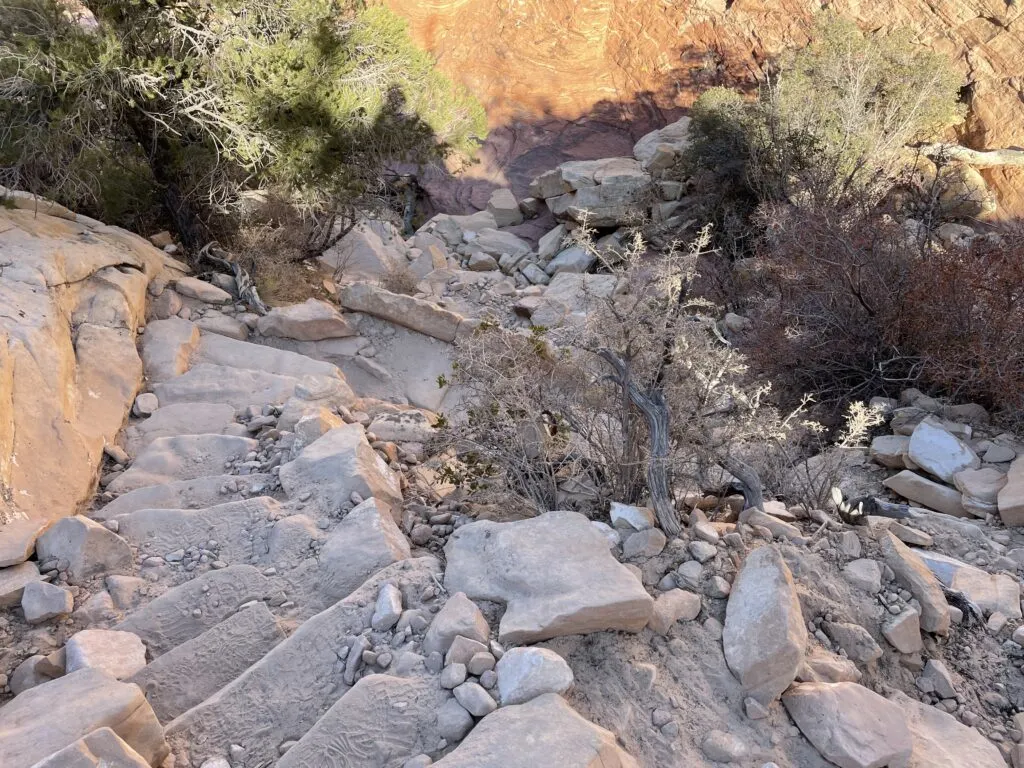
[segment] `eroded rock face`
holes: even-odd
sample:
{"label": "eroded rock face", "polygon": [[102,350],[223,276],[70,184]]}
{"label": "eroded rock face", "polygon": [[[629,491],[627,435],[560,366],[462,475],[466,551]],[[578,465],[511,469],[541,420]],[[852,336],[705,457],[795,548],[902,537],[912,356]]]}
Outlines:
{"label": "eroded rock face", "polygon": [[448,561],[444,584],[450,592],[462,591],[471,598],[502,602],[508,606],[499,626],[500,642],[527,643],[560,636],[606,630],[640,631],[650,620],[653,602],[639,581],[610,554],[605,537],[580,513],[555,510],[528,520],[505,523],[482,521],[463,526],[452,535],[445,549]]}
{"label": "eroded rock face", "polygon": [[104,443],[113,443],[142,381],[142,366],[135,344],[136,328],[143,317],[147,283],[173,261],[145,241],[118,228],[88,225],[36,212],[3,208],[0,212],[0,371],[0,538],[5,541],[3,559],[6,564],[29,552],[38,528],[25,520],[51,520],[73,514],[91,493]]}
{"label": "eroded rock face", "polygon": [[[721,83],[748,84],[775,53],[806,44],[817,5],[796,3],[660,3],[653,0],[527,0],[512,5],[495,0],[443,0],[426,4],[415,0],[388,0],[387,5],[409,21],[414,40],[438,57],[440,69],[469,87],[488,108],[497,169],[513,183],[513,192],[524,197],[531,177],[565,160],[608,156],[625,150],[647,130],[648,101],[639,104],[635,94],[645,91],[661,110],[689,106],[702,90]],[[871,30],[911,29],[919,42],[949,54],[970,84],[970,116],[962,130],[961,140],[978,149],[1024,146],[1024,106],[1018,74],[1024,50],[1024,39],[1019,32],[1021,6],[1001,0],[960,0],[939,4],[923,0],[882,0],[872,3],[838,0],[829,9]],[[994,168],[981,171],[1000,198],[1001,214],[1010,219],[1024,212],[1024,168]],[[599,118],[588,126],[570,122],[587,115],[600,116],[601,102],[633,110],[634,123],[618,134]],[[472,200],[478,209],[485,206],[491,186]]]}

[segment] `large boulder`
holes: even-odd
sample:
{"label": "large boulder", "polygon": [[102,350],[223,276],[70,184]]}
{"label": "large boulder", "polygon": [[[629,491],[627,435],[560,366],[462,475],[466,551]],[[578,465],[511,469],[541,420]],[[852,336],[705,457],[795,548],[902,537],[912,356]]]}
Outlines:
{"label": "large boulder", "polygon": [[793,687],[781,698],[788,713],[803,734],[827,760],[841,768],[884,768],[888,766],[907,766],[914,746],[906,720],[900,707],[874,692],[855,683],[805,683]]}
{"label": "large boulder", "polygon": [[904,470],[882,481],[884,485],[901,496],[936,511],[959,517],[968,517],[967,511],[963,507],[961,492],[954,488],[930,480],[909,470]]}
{"label": "large boulder", "polygon": [[497,258],[505,254],[517,257],[526,256],[532,249],[528,243],[509,232],[503,232],[496,229],[482,229],[462,250],[469,254],[483,253]]}
{"label": "large boulder", "polygon": [[456,637],[461,636],[485,645],[489,643],[490,631],[489,626],[479,607],[462,592],[456,592],[446,602],[442,609],[437,613],[426,632],[423,642],[423,650],[425,654],[436,653],[446,654]]}
{"label": "large boulder", "polygon": [[109,727],[104,727],[94,731],[36,764],[32,768],[149,768],[149,763]]}
{"label": "large boulder", "polygon": [[0,206],[0,365],[0,542],[0,563],[8,566],[26,559],[41,523],[76,513],[92,493],[103,445],[114,442],[142,383],[142,367],[136,345],[136,331],[144,316],[147,283],[174,262],[142,239],[114,227],[93,226],[45,214],[59,209],[39,198],[27,209]]}
{"label": "large boulder", "polygon": [[409,558],[411,553],[408,541],[397,526],[392,516],[392,511],[376,499],[368,499],[347,514],[344,519],[329,535],[321,550],[317,589],[328,603],[347,597],[369,577],[386,566]]}
{"label": "large boulder", "polygon": [[1006,764],[998,747],[975,729],[962,724],[954,717],[936,708],[912,699],[901,692],[897,692],[892,700],[902,711],[913,741],[913,755],[910,764],[912,768],[1005,768]]}
{"label": "large boulder", "polygon": [[674,164],[681,154],[689,146],[689,131],[690,117],[683,117],[676,121],[646,134],[634,145],[633,155],[642,165],[645,169],[653,172],[667,168]]}
{"label": "large boulder", "polygon": [[587,721],[577,713],[557,694],[548,693],[523,704],[503,707],[484,718],[455,750],[432,765],[436,768],[595,768],[599,766],[610,768],[638,768],[636,761],[619,747],[613,734]]}
{"label": "large boulder", "polygon": [[293,498],[304,492],[313,492],[313,502],[325,513],[334,513],[356,493],[363,499],[375,498],[384,504],[399,507],[402,497],[398,476],[368,444],[363,427],[358,424],[348,424],[331,430],[305,447],[296,459],[281,466],[279,477],[285,492]]}
{"label": "large boulder", "polygon": [[778,549],[770,545],[757,549],[748,556],[733,585],[727,606],[723,635],[723,644],[726,661],[742,685],[745,693],[765,705],[777,698],[794,680],[802,662],[807,642],[807,634],[793,578]]}
{"label": "large boulder", "polygon": [[963,593],[987,615],[998,612],[1012,620],[1022,619],[1020,584],[1014,576],[1003,574],[992,574],[940,553],[922,550],[917,553],[920,559],[942,584],[953,590]]}
{"label": "large boulder", "polygon": [[333,271],[337,279],[344,282],[360,280],[375,280],[404,265],[405,259],[391,247],[385,244],[379,233],[375,231],[367,222],[361,222],[319,257],[321,264]]}
{"label": "large boulder", "polygon": [[150,765],[159,765],[169,751],[163,736],[163,729],[138,686],[119,682],[111,676],[97,669],[82,669],[25,691],[0,709],[0,755],[5,768],[28,768],[100,728],[108,727]]}
{"label": "large boulder", "polygon": [[346,286],[342,291],[339,300],[342,306],[351,311],[365,313],[405,327],[423,334],[448,342],[453,342],[462,320],[461,316],[439,307],[431,302],[400,294],[396,294],[367,282],[358,282]]}
{"label": "large boulder", "polygon": [[40,562],[54,560],[65,563],[69,582],[75,584],[83,583],[96,575],[130,571],[132,564],[132,552],[128,543],[99,523],[83,516],[63,518],[44,532],[36,542],[36,549]]}
{"label": "large boulder", "polygon": [[273,308],[257,321],[257,330],[263,335],[305,341],[316,341],[331,338],[338,338],[356,335],[356,331],[351,327],[346,319],[332,306],[326,302],[311,298],[303,303]]}
{"label": "large boulder", "polygon": [[487,211],[493,215],[498,227],[514,226],[522,223],[524,219],[523,215],[515,196],[510,190],[498,188],[492,193],[487,204]]}
{"label": "large boulder", "polygon": [[609,630],[639,632],[650,620],[653,602],[639,581],[610,554],[606,538],[581,514],[565,511],[552,511],[531,519],[505,523],[478,521],[455,530],[445,549],[448,563],[444,583],[449,592],[464,591],[469,597],[507,604],[498,630],[501,642],[528,643],[559,636]]}
{"label": "large boulder", "polygon": [[1024,526],[1024,456],[1020,456],[1013,461],[1007,474],[1007,481],[998,494],[997,500],[999,515],[1004,524],[1008,526]]}

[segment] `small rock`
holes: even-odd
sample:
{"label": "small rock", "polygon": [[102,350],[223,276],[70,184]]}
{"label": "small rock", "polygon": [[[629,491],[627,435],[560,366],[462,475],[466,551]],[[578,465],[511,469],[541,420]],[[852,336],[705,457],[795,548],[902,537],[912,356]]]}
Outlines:
{"label": "small rock", "polygon": [[662,635],[667,634],[673,625],[678,621],[690,621],[697,617],[701,610],[701,600],[699,596],[691,592],[680,589],[673,589],[659,596],[655,601],[651,618],[648,625],[652,630]]}
{"label": "small rock", "polygon": [[919,613],[912,608],[908,608],[884,623],[881,630],[886,640],[901,653],[908,654],[923,651],[923,645],[920,628]]}
{"label": "small rock", "polygon": [[440,677],[440,685],[444,688],[449,689],[453,689],[465,682],[467,675],[467,666],[461,663],[451,663],[442,670]]}
{"label": "small rock", "polygon": [[667,542],[665,534],[658,529],[653,528],[633,533],[625,542],[623,546],[623,556],[628,559],[639,557],[654,557],[661,553]]}
{"label": "small rock", "polygon": [[133,633],[124,631],[96,629],[87,629],[74,634],[66,643],[66,669],[69,674],[77,670],[87,668],[96,668],[104,671],[119,680],[127,679],[146,666],[146,649],[139,637]]}
{"label": "small rock", "polygon": [[698,563],[703,564],[714,558],[717,553],[717,548],[712,544],[705,541],[697,540],[689,543],[688,550]]}
{"label": "small rock", "polygon": [[50,619],[66,615],[72,611],[74,600],[70,590],[41,581],[34,581],[26,584],[21,601],[21,606],[27,622],[32,625],[44,622]]}
{"label": "small rock", "polygon": [[386,583],[381,587],[376,603],[375,610],[371,620],[371,627],[376,631],[387,631],[396,625],[402,613],[402,596],[400,591],[394,584]]}
{"label": "small rock", "polygon": [[159,402],[157,396],[152,393],[142,393],[136,397],[132,410],[135,416],[140,417],[148,417],[159,408]]}
{"label": "small rock", "polygon": [[485,688],[474,682],[467,682],[456,687],[453,692],[457,701],[467,712],[476,717],[483,717],[496,709],[497,704]]}
{"label": "small rock", "polygon": [[535,647],[520,647],[508,650],[498,662],[496,668],[499,698],[504,706],[524,703],[544,694],[553,693],[562,694],[572,686],[574,678],[572,671],[563,658],[552,650]]}
{"label": "small rock", "polygon": [[495,667],[496,661],[491,653],[485,651],[479,652],[473,655],[466,666],[468,673],[478,677],[486,671],[493,669]]}
{"label": "small rock", "polygon": [[701,745],[702,750],[709,759],[716,762],[727,763],[739,762],[746,759],[749,751],[745,743],[735,735],[717,730],[712,730],[704,738]]}
{"label": "small rock", "polygon": [[935,659],[930,659],[925,665],[923,673],[915,682],[918,689],[926,693],[933,693],[943,699],[955,698],[957,694],[953,684],[952,676],[943,662]]}

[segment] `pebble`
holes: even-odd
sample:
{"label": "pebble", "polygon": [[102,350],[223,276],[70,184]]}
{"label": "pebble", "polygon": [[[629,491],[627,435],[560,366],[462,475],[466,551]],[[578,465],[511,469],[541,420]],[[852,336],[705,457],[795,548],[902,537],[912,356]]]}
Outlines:
{"label": "pebble", "polygon": [[475,717],[483,717],[496,709],[497,705],[494,699],[482,686],[474,682],[466,682],[456,687],[453,691],[456,699],[463,708]]}
{"label": "pebble", "polygon": [[453,663],[445,667],[440,674],[440,683],[441,687],[451,690],[464,683],[467,676],[467,666],[461,663]]}

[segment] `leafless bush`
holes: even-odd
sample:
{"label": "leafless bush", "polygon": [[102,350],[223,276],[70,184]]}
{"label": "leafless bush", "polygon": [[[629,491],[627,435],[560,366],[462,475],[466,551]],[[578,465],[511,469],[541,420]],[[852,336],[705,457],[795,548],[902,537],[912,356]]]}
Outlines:
{"label": "leafless bush", "polygon": [[557,330],[507,331],[490,322],[458,345],[454,377],[467,393],[464,419],[443,432],[461,462],[449,468],[449,478],[521,500],[537,511],[574,503],[594,507],[609,498],[636,504],[648,498],[669,534],[678,532],[678,518],[670,497],[700,488],[703,474],[712,467],[743,468],[746,447],[782,440],[797,425],[798,412],[782,417],[769,402],[770,387],[749,381],[745,359],[719,335],[715,321],[717,308],[689,293],[696,266],[710,238],[706,230],[685,252],[674,248],[653,261],[640,258],[647,248],[638,236],[608,274],[579,276],[578,310]]}
{"label": "leafless bush", "polygon": [[406,266],[391,266],[379,279],[379,283],[384,289],[394,293],[402,294],[411,296],[417,294],[417,286],[419,282],[419,278]]}

